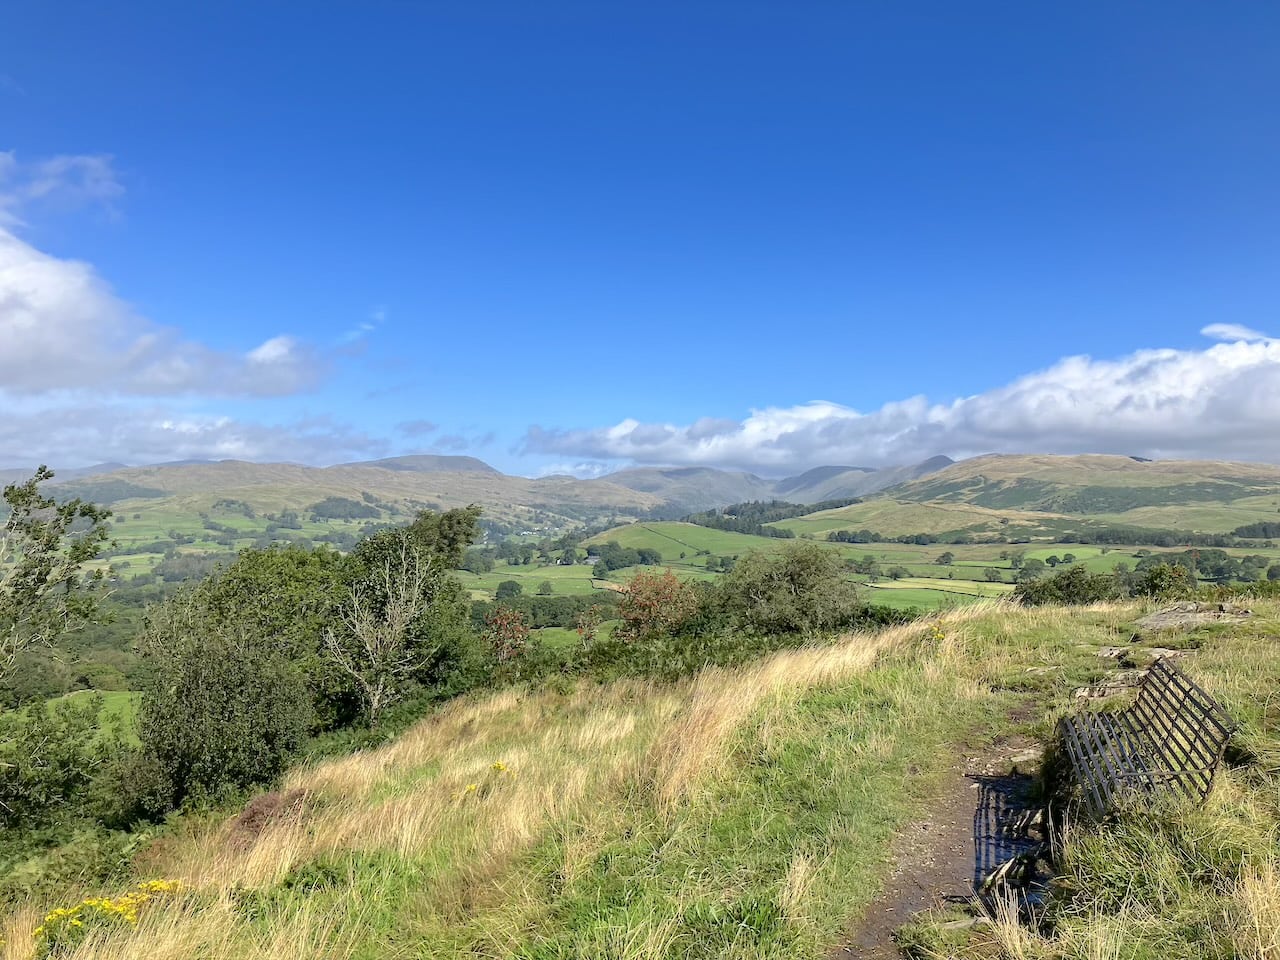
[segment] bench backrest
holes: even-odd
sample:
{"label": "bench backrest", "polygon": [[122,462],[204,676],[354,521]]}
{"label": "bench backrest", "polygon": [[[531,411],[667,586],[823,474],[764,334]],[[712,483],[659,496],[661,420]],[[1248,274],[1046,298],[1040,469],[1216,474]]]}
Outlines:
{"label": "bench backrest", "polygon": [[1161,658],[1149,669],[1130,712],[1133,719],[1160,749],[1172,769],[1188,774],[1182,780],[1188,791],[1203,799],[1211,787],[1214,772],[1236,725],[1217,701],[1187,677],[1169,659]]}

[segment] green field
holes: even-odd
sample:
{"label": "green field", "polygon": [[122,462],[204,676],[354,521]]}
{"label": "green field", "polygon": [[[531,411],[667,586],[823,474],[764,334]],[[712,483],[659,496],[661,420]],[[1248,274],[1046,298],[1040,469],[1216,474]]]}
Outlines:
{"label": "green field", "polygon": [[651,523],[637,523],[615,528],[585,541],[586,545],[601,544],[614,540],[623,547],[635,549],[647,548],[659,551],[664,561],[670,562],[682,559],[691,559],[703,553],[725,556],[740,556],[752,550],[772,550],[780,548],[787,540],[722,531],[683,522],[655,522]]}
{"label": "green field", "polygon": [[543,566],[535,564],[512,566],[500,562],[491,572],[480,575],[460,570],[455,574],[467,589],[471,591],[474,599],[490,599],[500,583],[510,580],[520,584],[524,595],[536,595],[543,583],[551,583],[553,595],[585,595],[607,589],[598,578],[592,577],[592,568],[584,564],[570,566],[558,565]]}
{"label": "green field", "polygon": [[1028,513],[1016,510],[997,511],[968,504],[904,502],[885,498],[879,498],[846,507],[816,513],[775,523],[778,528],[791,530],[799,536],[812,535],[823,537],[830,531],[866,529],[884,536],[897,536],[905,534],[940,534],[960,530],[997,533],[1005,526],[1014,525],[1021,529],[1040,529],[1052,515]]}
{"label": "green field", "polygon": [[[850,578],[864,586],[864,594],[870,601],[903,608],[911,607],[932,610],[1011,593],[1017,573],[1012,564],[1012,556],[1046,561],[1071,555],[1074,563],[1094,573],[1112,572],[1120,562],[1132,568],[1147,554],[1180,552],[1188,548],[1110,547],[1064,543],[1009,544],[1005,543],[952,544],[836,543],[818,537],[813,541],[849,561],[876,560],[882,573],[874,580],[850,573]],[[776,551],[797,541],[726,532],[680,522],[649,522],[620,526],[589,539],[588,545],[614,541],[625,547],[656,549],[666,564],[681,578],[713,580],[720,576],[705,569],[710,556],[742,556],[753,550]],[[536,589],[540,571],[572,571],[580,568],[500,567],[473,586],[479,591],[493,591],[499,579],[521,579],[527,590]],[[1280,548],[1230,548],[1225,551],[1232,556],[1259,554],[1280,560]],[[640,567],[612,572],[611,579],[622,584]],[[587,592],[587,586],[563,587],[554,579],[556,593]],[[893,567],[905,567],[906,575],[894,582],[886,574]],[[860,504],[812,516],[818,518],[870,506]],[[496,577],[507,569],[529,571],[525,577]],[[777,523],[790,529],[808,517]],[[993,568],[1000,572],[1000,582],[991,580],[987,574]],[[950,564],[937,563],[948,552],[953,558]],[[971,510],[969,505],[960,504],[959,510]],[[902,504],[904,508],[929,506]]]}
{"label": "green field", "polygon": [[47,700],[46,704],[52,708],[68,703],[79,702],[96,694],[102,698],[103,704],[98,716],[99,735],[112,735],[118,730],[123,742],[137,745],[136,719],[138,706],[141,699],[141,694],[133,691],[104,691],[80,690]]}

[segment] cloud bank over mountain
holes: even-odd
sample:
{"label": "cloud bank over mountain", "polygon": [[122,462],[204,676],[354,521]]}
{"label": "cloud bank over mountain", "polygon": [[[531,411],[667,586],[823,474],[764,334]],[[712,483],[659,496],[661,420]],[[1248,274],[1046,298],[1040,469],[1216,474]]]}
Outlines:
{"label": "cloud bank over mountain", "polygon": [[1239,325],[1213,323],[1200,332],[1219,342],[1200,350],[1148,349],[1112,360],[1075,356],[980,394],[939,403],[919,394],[864,413],[831,401],[756,409],[741,421],[698,419],[687,425],[647,423],[632,419],[605,428],[556,430],[531,427],[523,443],[526,452],[569,459],[680,465],[710,465],[773,473],[830,463],[848,463],[874,467],[914,462],[939,453],[958,458],[989,452],[1110,453],[1157,457],[1276,460],[1280,428],[1280,340]]}
{"label": "cloud bank over mountain", "polygon": [[25,464],[41,461],[76,464],[92,460],[150,461],[182,458],[315,459],[385,453],[387,444],[323,416],[271,425],[239,419],[218,410],[220,403],[292,396],[313,389],[328,376],[332,362],[321,349],[287,333],[276,333],[239,351],[216,348],[145,318],[118,296],[90,264],[46,254],[19,236],[28,211],[102,204],[108,211],[124,192],[107,156],[64,156],[23,164],[11,153],[0,153],[0,409],[0,464]]}
{"label": "cloud bank over mountain", "polygon": [[[0,408],[0,465],[46,462],[70,465],[109,460],[137,463],[186,458],[285,460],[321,464],[421,450],[460,452],[493,443],[495,436],[474,425],[465,433],[443,431],[427,418],[402,419],[382,432],[349,424],[321,402],[306,416],[278,404],[329,382],[351,340],[324,348],[286,331],[272,331],[236,350],[218,347],[146,317],[116,294],[91,264],[43,252],[22,236],[29,211],[95,206],[114,216],[124,190],[108,156],[63,156],[27,164],[0,152]],[[952,400],[915,395],[863,412],[830,400],[752,410],[743,420],[696,418],[684,423],[654,423],[635,416],[610,426],[531,427],[514,448],[531,473],[561,471],[592,477],[620,465],[704,465],[783,475],[830,463],[876,467],[913,463],[941,453],[957,458],[988,452],[1111,453],[1161,457],[1275,460],[1280,432],[1280,340],[1239,323],[1218,322],[1200,332],[1214,342],[1201,349],[1146,349],[1115,359],[1073,356],[982,393]],[[355,331],[360,337],[386,319],[381,308]]]}

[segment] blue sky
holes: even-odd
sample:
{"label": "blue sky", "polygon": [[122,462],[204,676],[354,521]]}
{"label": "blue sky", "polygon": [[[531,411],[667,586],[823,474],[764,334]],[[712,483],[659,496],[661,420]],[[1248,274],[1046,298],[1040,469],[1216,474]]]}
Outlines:
{"label": "blue sky", "polygon": [[1271,459],[1280,429],[1280,232],[1280,7],[1200,4],[519,3],[105,4],[48,2],[10,9],[0,41],[0,336],[0,465],[235,456],[321,463],[416,451],[469,452],[511,472],[598,472],[623,463],[705,463],[782,474],[829,462],[875,465],[1001,449]]}

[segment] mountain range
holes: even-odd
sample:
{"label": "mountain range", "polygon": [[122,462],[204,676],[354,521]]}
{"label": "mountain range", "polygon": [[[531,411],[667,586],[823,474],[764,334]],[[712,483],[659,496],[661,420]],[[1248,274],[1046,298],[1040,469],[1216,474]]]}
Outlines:
{"label": "mountain range", "polygon": [[[475,502],[498,514],[517,508],[541,509],[574,517],[585,511],[614,508],[625,513],[689,513],[752,500],[784,499],[797,504],[863,496],[931,474],[952,464],[951,459],[939,456],[915,465],[878,470],[844,466],[819,467],[789,478],[767,479],[750,473],[703,467],[632,467],[595,479],[554,476],[533,479],[506,475],[479,459],[465,456],[413,455],[323,467],[239,461],[184,461],[136,467],[113,463],[57,472],[55,484],[69,493],[107,504],[125,500],[208,495],[265,501],[272,507],[292,505],[279,501],[286,490],[304,490],[311,501],[326,496],[359,496],[366,492],[384,499],[425,502],[450,507]],[[30,469],[0,470],[0,480],[10,483],[30,475]]]}
{"label": "mountain range", "polygon": [[[1275,514],[1280,502],[1280,467],[1264,464],[1193,461],[1156,461],[1120,456],[987,455],[956,462],[942,455],[917,464],[881,469],[840,465],[818,467],[781,479],[707,467],[635,467],[590,480],[558,475],[533,479],[507,475],[473,457],[417,455],[322,467],[241,461],[179,462],[140,467],[107,464],[59,472],[55,484],[62,493],[106,504],[135,503],[140,510],[166,509],[193,514],[208,511],[217,500],[238,499],[261,511],[304,510],[328,496],[373,501],[409,510],[481,504],[490,518],[524,525],[533,521],[543,528],[584,520],[675,517],[740,502],[775,499],[804,504],[851,498],[874,498],[909,508],[914,504],[985,512],[1016,510],[1058,515],[1107,515],[1115,522],[1164,527],[1226,528]],[[11,482],[30,475],[30,469],[0,471],[0,480]],[[850,521],[868,512],[851,507]]]}

